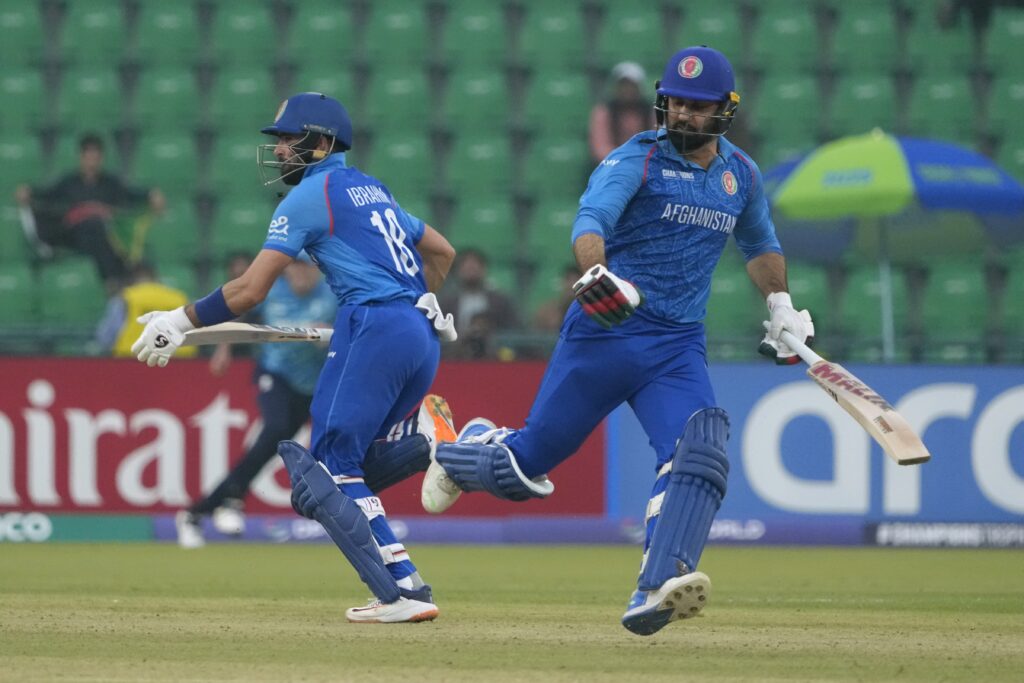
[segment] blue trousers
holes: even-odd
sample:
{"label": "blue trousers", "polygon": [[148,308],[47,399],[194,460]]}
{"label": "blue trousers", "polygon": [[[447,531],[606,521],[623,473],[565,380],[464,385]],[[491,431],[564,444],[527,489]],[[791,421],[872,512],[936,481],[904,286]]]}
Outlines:
{"label": "blue trousers", "polygon": [[368,516],[373,536],[385,555],[384,560],[394,579],[400,580],[414,573],[416,568],[386,522],[382,503],[362,481],[362,462],[374,439],[385,437],[390,427],[404,418],[420,404],[434,379],[439,362],[440,344],[427,318],[408,302],[367,306],[343,306],[338,310],[328,357],[318,381],[311,407],[313,425],[311,451],[314,457],[325,464],[340,486],[343,493],[356,501]]}
{"label": "blue trousers", "polygon": [[717,405],[707,370],[704,328],[702,324],[670,325],[644,316],[642,309],[620,326],[606,330],[588,318],[575,302],[566,315],[559,339],[524,427],[510,435],[504,443],[512,449],[524,474],[531,478],[547,473],[578,450],[586,438],[609,413],[625,401],[632,407],[657,455],[657,467],[670,460],[689,416],[697,410]]}

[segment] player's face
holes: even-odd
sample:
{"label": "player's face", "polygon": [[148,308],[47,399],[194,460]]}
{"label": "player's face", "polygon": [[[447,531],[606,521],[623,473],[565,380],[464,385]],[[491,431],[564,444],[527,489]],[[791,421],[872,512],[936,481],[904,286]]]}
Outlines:
{"label": "player's face", "polygon": [[684,154],[696,151],[713,140],[714,136],[703,132],[710,127],[719,107],[719,102],[687,99],[669,96],[667,101],[666,114],[666,126],[670,139],[679,151]]}
{"label": "player's face", "polygon": [[300,165],[300,159],[299,155],[293,146],[302,140],[304,136],[284,134],[278,137],[277,143],[274,149],[274,155],[282,165],[280,171],[282,176],[293,172],[297,173]]}

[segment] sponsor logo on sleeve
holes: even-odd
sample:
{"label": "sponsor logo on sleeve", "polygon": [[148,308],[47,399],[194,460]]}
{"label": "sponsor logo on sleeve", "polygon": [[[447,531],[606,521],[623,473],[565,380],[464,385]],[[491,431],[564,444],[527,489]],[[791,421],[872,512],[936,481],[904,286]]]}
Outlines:
{"label": "sponsor logo on sleeve", "polygon": [[287,216],[282,215],[272,221],[269,226],[267,239],[270,240],[287,241],[289,224]]}

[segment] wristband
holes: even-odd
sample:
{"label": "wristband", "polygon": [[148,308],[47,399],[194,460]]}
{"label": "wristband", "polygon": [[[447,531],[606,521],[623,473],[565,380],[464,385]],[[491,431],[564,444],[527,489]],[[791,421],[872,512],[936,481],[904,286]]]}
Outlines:
{"label": "wristband", "polygon": [[227,304],[221,288],[218,288],[195,303],[195,310],[196,314],[203,326],[214,325],[234,319],[238,316],[231,311]]}

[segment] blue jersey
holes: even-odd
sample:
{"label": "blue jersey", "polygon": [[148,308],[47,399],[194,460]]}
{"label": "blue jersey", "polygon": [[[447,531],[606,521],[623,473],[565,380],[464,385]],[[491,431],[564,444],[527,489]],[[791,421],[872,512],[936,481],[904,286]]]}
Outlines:
{"label": "blue jersey", "polygon": [[665,137],[657,141],[655,131],[640,133],[611,153],[592,174],[573,226],[572,241],[582,234],[595,233],[604,236],[608,268],[615,274],[636,284],[645,294],[646,302],[640,311],[672,323],[690,323],[704,319],[712,274],[731,234],[748,260],[767,252],[781,252],[767,204],[760,170],[743,151],[720,136],[718,154],[707,170],[683,158]]}
{"label": "blue jersey", "polygon": [[338,153],[307,169],[302,180],[280,203],[272,219],[263,248],[277,250],[294,257],[304,248],[324,274],[340,305],[358,305],[396,301],[415,302],[426,290],[422,261],[415,247],[424,234],[424,222],[404,211],[381,182],[345,164],[344,154]]}
{"label": "blue jersey", "polygon": [[[337,306],[335,296],[324,282],[320,281],[314,289],[302,296],[297,295],[284,277],[280,277],[273,285],[265,300],[254,312],[264,323],[278,326],[301,327],[329,324],[334,320]],[[312,396],[326,355],[326,349],[318,344],[296,343],[271,343],[261,345],[258,362],[262,369],[284,378],[295,391]]]}

